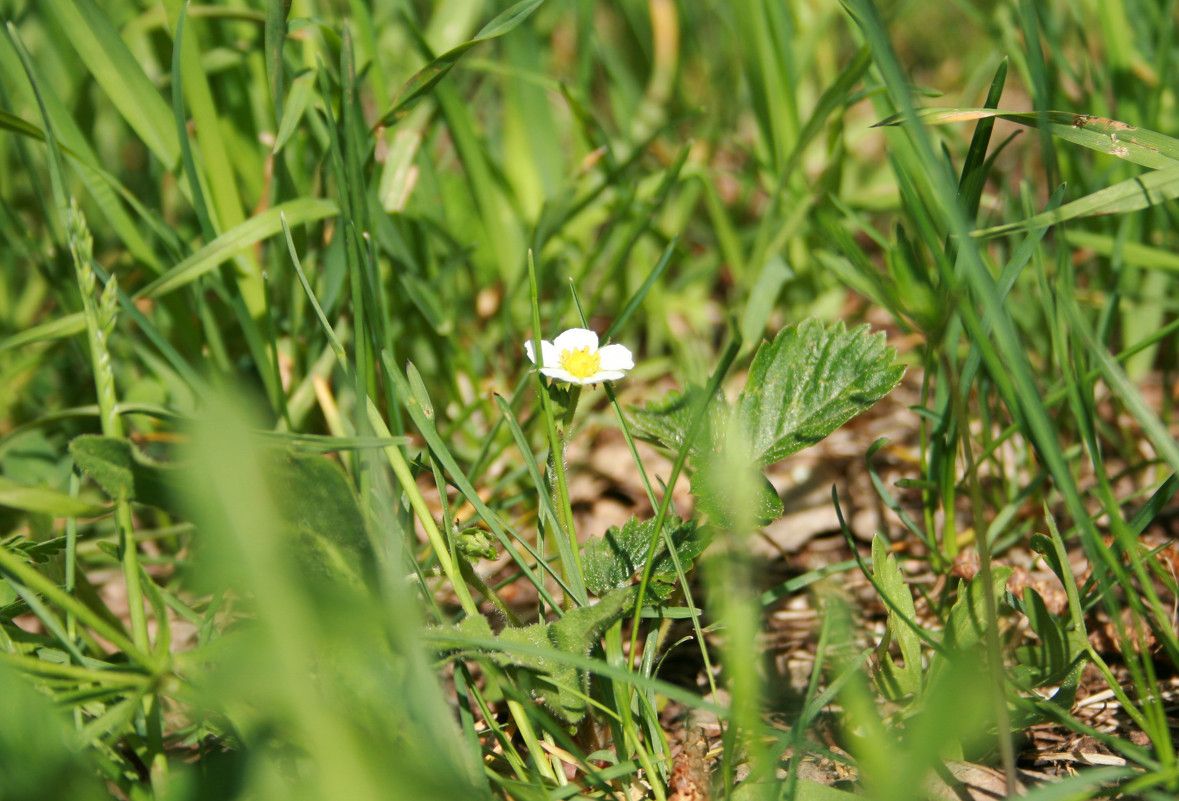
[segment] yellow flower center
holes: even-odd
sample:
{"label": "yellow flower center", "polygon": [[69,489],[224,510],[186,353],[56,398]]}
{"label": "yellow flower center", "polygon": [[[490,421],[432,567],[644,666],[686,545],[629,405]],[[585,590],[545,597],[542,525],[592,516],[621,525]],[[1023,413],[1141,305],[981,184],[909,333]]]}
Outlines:
{"label": "yellow flower center", "polygon": [[596,351],[591,353],[588,347],[562,351],[560,357],[562,369],[579,379],[586,379],[598,373],[600,368],[600,357]]}

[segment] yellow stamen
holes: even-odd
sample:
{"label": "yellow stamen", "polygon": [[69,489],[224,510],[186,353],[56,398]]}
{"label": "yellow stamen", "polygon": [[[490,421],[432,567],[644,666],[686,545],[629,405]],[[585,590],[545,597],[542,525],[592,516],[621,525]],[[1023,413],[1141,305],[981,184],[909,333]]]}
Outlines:
{"label": "yellow stamen", "polygon": [[591,353],[588,347],[562,351],[560,355],[561,368],[579,379],[586,379],[598,373],[600,368],[600,358],[597,351]]}

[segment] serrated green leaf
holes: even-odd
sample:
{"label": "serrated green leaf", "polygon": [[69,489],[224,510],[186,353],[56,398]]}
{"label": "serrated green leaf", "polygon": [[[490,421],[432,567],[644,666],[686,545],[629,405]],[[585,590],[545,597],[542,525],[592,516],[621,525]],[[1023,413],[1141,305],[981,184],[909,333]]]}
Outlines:
{"label": "serrated green leaf", "polygon": [[[539,623],[527,627],[505,629],[496,639],[503,642],[524,644],[583,657],[588,656],[607,628],[628,613],[634,601],[637,587],[624,587],[608,594],[597,604],[571,610],[558,620],[551,623]],[[483,653],[497,664],[515,672],[522,684],[544,700],[551,711],[568,724],[575,724],[584,716],[589,688],[589,674],[561,661],[496,651]],[[467,617],[458,628],[459,632],[485,639],[491,638],[490,626],[484,617]],[[452,656],[466,655],[460,640],[456,640],[452,649],[443,637],[434,640],[442,651],[450,651]]]}
{"label": "serrated green leaf", "polygon": [[828,328],[813,318],[782,330],[771,343],[761,345],[755,357],[744,389],[733,409],[749,440],[751,461],[765,467],[819,441],[853,417],[866,410],[898,384],[905,368],[896,362],[895,350],[886,346],[883,333],[871,334],[867,325],[846,331],[841,321]]}
{"label": "serrated green leaf", "polygon": [[[628,586],[633,576],[645,567],[646,556],[654,533],[655,519],[641,521],[632,517],[620,528],[611,526],[601,538],[592,539],[582,548],[581,561],[587,589],[595,595],[603,596],[612,590]],[[702,553],[707,544],[707,535],[691,521],[675,520],[670,533],[682,566],[687,570],[693,560]],[[663,601],[670,596],[676,579],[674,565],[662,542],[656,551],[647,593]]]}
{"label": "serrated green leaf", "polygon": [[671,391],[661,400],[642,407],[630,407],[629,421],[639,437],[672,451],[679,452],[687,445],[693,458],[712,451],[717,433],[723,431],[729,413],[728,404],[718,392],[711,400],[708,419],[701,427],[697,440],[691,443],[685,442],[696,412],[703,400],[704,389],[695,385],[688,385],[682,391]]}
{"label": "serrated green leaf", "polygon": [[66,537],[59,537],[54,539],[42,541],[35,541],[25,538],[14,541],[5,541],[5,547],[25,555],[33,563],[43,563],[53,556],[65,550],[67,546]]}

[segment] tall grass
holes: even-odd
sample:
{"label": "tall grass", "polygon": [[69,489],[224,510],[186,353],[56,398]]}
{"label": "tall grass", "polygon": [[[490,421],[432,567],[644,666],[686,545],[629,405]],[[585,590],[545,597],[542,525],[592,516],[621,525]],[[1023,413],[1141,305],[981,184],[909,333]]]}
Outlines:
{"label": "tall grass", "polygon": [[[1173,421],[1176,325],[1174,199],[1179,193],[1174,2],[960,4],[686,3],[477,2],[385,3],[9,0],[0,48],[0,626],[0,798],[682,798],[684,712],[717,720],[710,780],[716,797],[833,799],[849,794],[801,771],[811,757],[840,763],[860,794],[906,800],[965,760],[997,765],[1009,792],[1029,778],[1019,742],[1036,725],[1094,739],[1121,764],[1032,788],[1043,797],[1172,797],[1179,782],[1167,688],[1179,659],[1168,543],[1179,458]],[[894,411],[918,453],[899,488],[876,472],[885,442],[861,444],[890,525],[866,548],[846,525],[850,562],[770,586],[749,537],[786,510],[761,471],[820,439],[890,391],[905,363],[920,404]],[[629,523],[608,532],[580,528],[569,485],[584,465],[570,456],[605,428],[620,430],[642,488]],[[526,359],[523,345],[579,326],[635,350],[637,365],[622,383],[585,389],[546,382]],[[760,652],[773,603],[802,591],[821,613],[806,694],[784,710]],[[1057,608],[1007,579],[1034,560],[1056,576],[1067,599]],[[1098,730],[1075,701],[1107,689],[1127,721],[1125,731]],[[837,585],[853,565],[871,585],[873,602],[856,609]],[[668,680],[665,656],[691,653],[702,681],[691,687]],[[899,357],[858,325],[869,318],[909,345]],[[652,440],[671,461],[652,461],[634,440]],[[840,734],[825,742],[814,727],[831,716]],[[676,503],[683,474],[695,506]],[[954,579],[973,553],[978,575]]]}

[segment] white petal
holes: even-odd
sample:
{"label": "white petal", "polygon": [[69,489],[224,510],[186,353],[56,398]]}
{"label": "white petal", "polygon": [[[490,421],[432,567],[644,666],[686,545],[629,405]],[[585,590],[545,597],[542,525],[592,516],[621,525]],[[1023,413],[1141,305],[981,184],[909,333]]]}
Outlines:
{"label": "white petal", "polygon": [[556,380],[571,383],[579,384],[583,382],[572,374],[563,369],[562,368],[541,368],[540,372],[547,377]]}
{"label": "white petal", "polygon": [[599,371],[593,375],[579,381],[580,384],[587,385],[601,383],[608,381],[613,381],[621,379],[625,377],[625,373],[618,371]]}
{"label": "white petal", "polygon": [[536,360],[535,355],[533,341],[531,340],[527,340],[524,345],[524,347],[527,356],[530,361],[535,364]]}
{"label": "white petal", "polygon": [[542,340],[541,345],[541,367],[555,368],[560,365],[560,353],[555,344],[546,340]]}
{"label": "white petal", "polygon": [[[634,368],[634,362],[631,350],[620,344],[611,344],[603,347],[598,351],[600,359],[600,369],[611,372],[629,370]],[[615,380],[614,377],[607,380]]]}
{"label": "white petal", "polygon": [[588,348],[591,353],[598,350],[598,336],[594,331],[582,328],[572,328],[561,333],[554,339],[553,343],[558,353]]}

